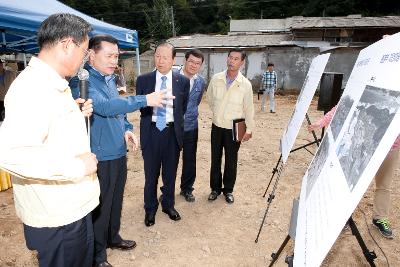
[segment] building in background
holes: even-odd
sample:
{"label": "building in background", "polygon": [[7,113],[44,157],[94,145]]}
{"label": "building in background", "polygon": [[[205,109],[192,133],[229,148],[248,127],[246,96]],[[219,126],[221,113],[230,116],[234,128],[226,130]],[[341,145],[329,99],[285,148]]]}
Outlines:
{"label": "building in background", "polygon": [[[278,76],[278,88],[286,90],[300,90],[304,79],[313,58],[321,53],[330,52],[332,55],[325,71],[330,72],[339,72],[344,74],[343,83],[344,87],[360,50],[380,39],[385,34],[392,34],[400,31],[400,16],[372,17],[363,17],[359,15],[351,15],[344,17],[294,17],[283,19],[266,19],[230,20],[230,32],[226,35],[198,35],[175,37],[167,40],[177,48],[176,65],[182,64],[185,52],[195,47],[200,49],[205,55],[205,59],[201,73],[208,81],[216,73],[223,70],[226,66],[226,59],[229,49],[236,47],[243,48],[248,55],[243,72],[252,83],[255,91],[259,89],[261,82],[261,76],[269,62],[274,62]],[[147,55],[141,55],[142,72],[151,71],[154,67],[154,62],[145,58],[152,58],[152,51],[148,51]]]}

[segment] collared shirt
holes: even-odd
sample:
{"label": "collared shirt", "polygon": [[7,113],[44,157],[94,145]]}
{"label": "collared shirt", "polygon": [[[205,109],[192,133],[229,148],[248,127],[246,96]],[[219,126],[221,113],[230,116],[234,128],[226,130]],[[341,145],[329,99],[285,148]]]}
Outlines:
{"label": "collared shirt", "polygon": [[111,84],[109,83],[111,82],[118,77],[114,74],[109,75],[105,75],[103,74],[94,67],[93,66],[89,64],[91,68],[92,68],[99,73],[99,75],[103,76],[107,85]]}
{"label": "collared shirt", "polygon": [[38,58],[33,56],[26,69],[20,73],[11,86],[6,96],[5,101],[7,115],[0,129],[0,167],[19,175],[13,178],[13,187],[16,212],[24,224],[34,227],[55,227],[65,225],[76,221],[84,217],[98,205],[100,191],[97,176],[85,176],[85,165],[77,156],[90,151],[84,118],[78,106],[72,97],[67,81],[60,76],[54,69]]}
{"label": "collared shirt", "polygon": [[240,72],[228,90],[226,90],[227,81],[226,80],[226,71],[223,71],[214,75],[210,82],[207,91],[207,99],[213,114],[212,121],[216,126],[227,129],[232,129],[232,124],[234,119],[245,118],[247,128],[246,133],[252,133],[255,124],[254,119],[254,114],[253,95],[252,86],[248,79],[243,76]]}
{"label": "collared shirt", "polygon": [[114,75],[104,75],[105,79],[107,85],[109,85],[109,83],[115,79],[116,79],[116,76]]}
{"label": "collared shirt", "polygon": [[237,76],[232,79],[231,80],[227,73],[226,72],[226,88],[228,89],[235,80],[236,80]]}
{"label": "collared shirt", "polygon": [[[196,74],[194,75],[190,78],[190,90],[189,92],[193,91],[192,90],[195,79],[197,79],[198,75]],[[180,74],[184,76],[185,76],[183,69],[182,67],[180,70]]]}
{"label": "collared shirt", "polygon": [[[190,131],[194,130],[198,128],[198,116],[199,114],[198,109],[198,105],[200,104],[205,88],[205,83],[204,79],[201,75],[195,74],[190,80],[190,89],[188,101],[187,108],[186,112],[184,116],[184,131]],[[180,69],[180,74],[184,75],[183,70],[184,69]]]}
{"label": "collared shirt", "polygon": [[271,71],[265,71],[262,78],[262,86],[263,90],[272,89],[270,88],[275,89],[277,84],[277,76],[275,71],[269,72]]}
{"label": "collared shirt", "polygon": [[[161,77],[164,76],[168,77],[167,78],[166,83],[167,90],[167,94],[171,95],[172,93],[172,70],[171,70],[165,75],[162,74],[158,71],[156,71],[156,79],[155,92],[159,92],[161,87],[162,81]],[[166,122],[172,122],[174,121],[173,112],[173,100],[171,99],[172,100],[168,100],[166,107]],[[158,108],[154,106],[153,110],[152,121],[155,122],[157,121],[157,112]]]}

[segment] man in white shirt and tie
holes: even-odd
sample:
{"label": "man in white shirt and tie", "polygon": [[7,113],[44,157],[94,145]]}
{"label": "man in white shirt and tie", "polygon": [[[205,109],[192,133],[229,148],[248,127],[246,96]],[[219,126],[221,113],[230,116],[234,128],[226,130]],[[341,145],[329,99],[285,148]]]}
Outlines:
{"label": "man in white shirt and tie", "polygon": [[159,203],[157,196],[158,177],[160,176],[160,169],[162,169],[162,174],[163,186],[161,187],[162,195],[160,199],[162,211],[168,215],[171,220],[177,221],[181,219],[180,214],[174,209],[175,199],[175,183],[177,168],[179,160],[179,153],[183,145],[184,115],[186,111],[190,84],[189,79],[178,73],[172,72],[172,67],[175,61],[176,50],[170,43],[160,43],[156,49],[155,54],[155,60],[156,70],[138,77],[136,87],[136,91],[138,95],[146,94],[161,90],[166,90],[171,92],[175,99],[166,103],[165,107],[156,107],[158,108],[146,107],[141,109],[140,132],[140,139],[142,154],[144,160],[145,180],[144,193],[145,225],[149,227],[155,224],[155,217]]}

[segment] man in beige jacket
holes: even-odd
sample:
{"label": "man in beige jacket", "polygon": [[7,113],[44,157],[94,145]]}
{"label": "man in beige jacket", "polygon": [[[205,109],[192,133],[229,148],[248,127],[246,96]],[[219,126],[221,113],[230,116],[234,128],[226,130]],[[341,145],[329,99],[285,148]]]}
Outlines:
{"label": "man in beige jacket", "polygon": [[[246,141],[251,138],[254,127],[254,111],[252,86],[248,79],[241,74],[240,69],[245,62],[246,54],[241,49],[233,49],[228,53],[227,64],[227,70],[214,75],[210,82],[207,92],[207,99],[213,114],[212,120],[211,141],[211,161],[210,182],[211,192],[208,198],[209,201],[215,201],[221,192],[224,193],[226,202],[230,204],[234,202],[233,191],[236,179],[237,171],[238,150],[242,141]],[[244,135],[241,141],[237,142],[233,140],[232,133],[233,120],[244,118],[247,127]],[[223,177],[221,171],[221,165],[223,149],[225,156],[225,164]]]}
{"label": "man in beige jacket", "polygon": [[80,104],[84,102],[82,113],[72,96],[66,77],[75,75],[88,51],[88,34],[92,27],[82,18],[69,14],[54,14],[42,22],[37,35],[39,50],[38,56],[31,59],[28,66],[18,76],[12,84],[5,98],[6,117],[0,129],[0,168],[13,173],[13,188],[16,213],[23,223],[24,233],[27,247],[31,250],[36,250],[38,254],[39,266],[74,266],[91,267],[93,256],[93,229],[91,212],[99,203],[100,187],[96,176],[97,164],[96,156],[91,153],[86,128],[84,115],[89,116],[93,110],[90,101],[79,100]]}
{"label": "man in beige jacket", "polygon": [[4,120],[4,115],[5,117],[4,110],[4,98],[11,84],[15,78],[16,76],[15,72],[11,70],[5,69],[4,63],[6,62],[2,59],[0,59],[0,122]]}

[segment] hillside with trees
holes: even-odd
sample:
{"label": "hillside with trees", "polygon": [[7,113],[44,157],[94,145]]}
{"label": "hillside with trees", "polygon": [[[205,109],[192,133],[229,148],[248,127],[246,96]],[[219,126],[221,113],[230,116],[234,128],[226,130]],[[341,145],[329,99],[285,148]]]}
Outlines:
{"label": "hillside with trees", "polygon": [[142,49],[150,42],[166,39],[174,35],[185,35],[197,33],[216,33],[225,34],[229,29],[229,19],[263,19],[284,18],[294,16],[345,16],[351,14],[360,14],[367,16],[400,15],[400,2],[388,0],[262,0],[258,1],[254,0],[155,0],[151,1],[131,0],[88,0],[84,1],[74,0],[62,0],[62,2],[86,14],[113,24],[132,29],[136,29],[139,33]]}

